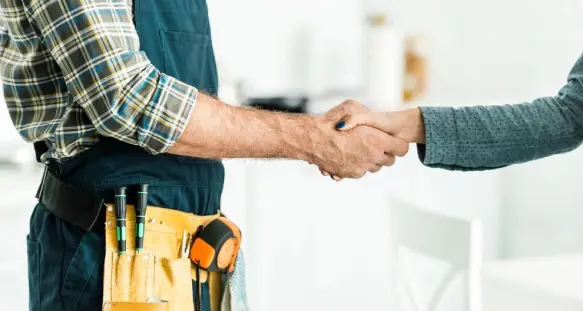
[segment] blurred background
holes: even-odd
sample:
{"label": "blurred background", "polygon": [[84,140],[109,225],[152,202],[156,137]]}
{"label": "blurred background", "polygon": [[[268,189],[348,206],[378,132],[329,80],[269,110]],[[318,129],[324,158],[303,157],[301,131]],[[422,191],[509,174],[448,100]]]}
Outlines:
{"label": "blurred background", "polygon": [[[243,231],[249,301],[252,310],[472,310],[583,310],[583,206],[581,150],[525,164],[488,172],[462,173],[425,168],[419,163],[414,149],[394,166],[359,180],[335,182],[321,176],[315,167],[293,161],[225,160],[227,178],[223,198],[223,211],[241,225]],[[494,105],[526,102],[540,96],[554,95],[566,81],[567,74],[583,50],[583,3],[579,0],[341,0],[248,0],[242,1],[208,0],[221,85],[220,98],[230,103],[320,114],[350,96],[380,111],[425,105]],[[0,301],[16,310],[27,310],[27,290],[25,237],[41,170],[34,162],[33,149],[19,138],[5,109],[0,109],[0,230],[2,255],[0,267]]]}

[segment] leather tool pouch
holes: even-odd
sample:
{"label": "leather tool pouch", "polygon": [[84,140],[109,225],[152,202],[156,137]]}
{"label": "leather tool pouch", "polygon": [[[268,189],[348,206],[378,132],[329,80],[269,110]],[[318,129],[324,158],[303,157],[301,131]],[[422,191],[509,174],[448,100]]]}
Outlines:
{"label": "leather tool pouch", "polygon": [[[204,225],[219,217],[219,214],[210,216],[199,216],[174,210],[155,207],[147,207],[144,241],[144,249],[138,254],[135,250],[135,211],[133,206],[128,205],[127,210],[126,233],[127,237],[126,252],[122,254],[118,252],[115,214],[113,205],[106,205],[106,254],[104,266],[103,310],[109,311],[120,310],[139,310],[190,311],[194,310],[192,281],[196,278],[196,272],[188,256],[181,258],[181,245],[184,231],[194,234],[199,226]],[[207,272],[201,270],[199,275],[201,284],[207,282],[208,276]],[[211,296],[220,297],[218,293],[211,293]],[[211,291],[216,290],[217,286],[211,286]]]}

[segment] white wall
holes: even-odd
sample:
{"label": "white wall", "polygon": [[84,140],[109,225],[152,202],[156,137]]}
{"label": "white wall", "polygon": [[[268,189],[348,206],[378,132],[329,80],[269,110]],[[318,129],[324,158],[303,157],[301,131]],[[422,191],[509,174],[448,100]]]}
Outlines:
{"label": "white wall", "polygon": [[534,256],[578,252],[583,252],[583,192],[581,191],[583,171],[582,159],[583,155],[583,149],[580,148],[572,153],[551,157],[547,159],[509,168],[503,171],[503,187],[511,190],[505,192],[500,212],[501,220],[500,236],[505,237],[500,242],[500,254],[505,257]]}
{"label": "white wall", "polygon": [[554,93],[565,80],[568,71],[583,50],[583,11],[578,0],[561,0],[557,1],[537,0],[445,0],[439,1],[417,0],[393,1],[398,23],[404,28],[428,35],[430,42],[432,77],[431,83],[434,93],[441,97],[455,97],[459,95],[466,97],[487,98],[498,97],[511,98],[522,97],[526,100],[534,96]]}
{"label": "white wall", "polygon": [[[380,8],[387,11],[404,32],[424,34],[428,39],[431,81],[431,95],[436,98],[462,97],[467,98],[530,98],[535,96],[554,93],[565,80],[567,72],[583,49],[583,4],[578,0],[372,0],[367,2],[359,0],[281,0],[277,1],[259,0],[238,1],[214,0],[209,2],[218,57],[223,69],[229,76],[246,77],[252,80],[256,92],[271,93],[306,87],[304,76],[306,57],[297,51],[316,50],[317,58],[311,66],[319,66],[324,75],[336,87],[352,88],[361,85],[361,43],[365,9]],[[306,30],[319,43],[310,47],[305,35]]]}
{"label": "white wall", "polygon": [[[360,1],[348,0],[339,1],[327,0],[284,0],[280,1],[252,0],[235,2],[226,0],[214,0],[208,2],[211,15],[217,58],[224,77],[246,78],[252,93],[267,94],[306,89],[306,71],[321,73],[337,87],[354,87],[360,84],[359,52],[354,42],[359,41],[361,14],[356,14],[360,9]],[[318,58],[309,67],[309,51],[314,51]],[[339,67],[339,62],[345,66]]]}

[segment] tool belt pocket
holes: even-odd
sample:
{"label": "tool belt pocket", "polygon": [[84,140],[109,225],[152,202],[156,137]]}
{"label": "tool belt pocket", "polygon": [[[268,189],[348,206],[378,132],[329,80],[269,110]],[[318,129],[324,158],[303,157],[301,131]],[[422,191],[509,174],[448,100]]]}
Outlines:
{"label": "tool belt pocket", "polygon": [[[154,207],[147,208],[143,250],[138,253],[135,249],[135,237],[136,233],[135,214],[133,206],[127,205],[126,238],[126,250],[123,254],[118,251],[117,240],[118,231],[116,227],[115,214],[112,206],[108,205],[106,209],[106,255],[104,263],[104,289],[103,294],[104,310],[112,310],[113,307],[122,305],[129,310],[163,310],[171,311],[194,310],[193,291],[192,281],[196,279],[196,271],[189,257],[181,254],[181,246],[184,233],[194,234],[199,226],[203,226],[220,216],[198,216],[173,210]],[[200,283],[206,283],[208,276],[206,271],[199,271]]]}

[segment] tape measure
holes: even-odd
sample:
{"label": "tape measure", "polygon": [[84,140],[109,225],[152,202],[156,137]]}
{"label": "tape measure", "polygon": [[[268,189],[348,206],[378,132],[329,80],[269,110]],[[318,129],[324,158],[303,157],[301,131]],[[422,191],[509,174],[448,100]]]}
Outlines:
{"label": "tape measure", "polygon": [[235,263],[241,242],[241,231],[235,224],[224,217],[220,217],[211,222],[199,231],[191,247],[190,254],[190,259],[199,267],[209,272],[222,271],[227,271],[230,273],[234,271]]}

